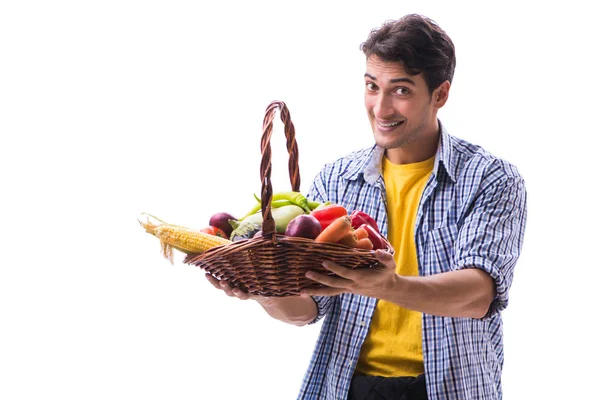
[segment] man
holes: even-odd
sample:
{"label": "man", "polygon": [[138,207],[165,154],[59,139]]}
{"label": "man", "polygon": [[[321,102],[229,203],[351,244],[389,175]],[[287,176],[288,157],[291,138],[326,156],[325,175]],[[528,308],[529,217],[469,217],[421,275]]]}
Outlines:
{"label": "man", "polygon": [[[327,315],[299,396],[303,399],[502,399],[501,376],[503,357],[501,310],[506,307],[514,269],[522,245],[526,216],[526,193],[523,180],[515,167],[480,148],[450,135],[437,118],[437,112],[448,99],[455,66],[454,45],[445,32],[430,19],[417,15],[408,15],[397,21],[392,21],[373,31],[361,48],[366,55],[365,104],[375,140],[374,146],[356,152],[325,166],[313,182],[309,195],[316,200],[342,204],[349,210],[362,210],[374,217],[394,248],[395,255],[377,251],[380,266],[366,270],[347,270],[333,263],[324,266],[336,275],[307,273],[308,277],[326,286],[320,289],[308,290],[299,297],[271,299],[254,297],[273,318],[298,325],[313,323]],[[229,294],[246,300],[249,296],[207,275],[213,285]]]}

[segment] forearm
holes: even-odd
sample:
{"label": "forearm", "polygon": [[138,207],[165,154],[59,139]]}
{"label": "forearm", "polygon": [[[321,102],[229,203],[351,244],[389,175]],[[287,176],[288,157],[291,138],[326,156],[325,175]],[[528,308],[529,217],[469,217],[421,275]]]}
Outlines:
{"label": "forearm", "polygon": [[394,283],[382,298],[406,308],[433,315],[457,317],[482,318],[487,312],[495,296],[495,283],[487,273],[477,268],[471,268],[422,277],[409,277],[396,275]]}
{"label": "forearm", "polygon": [[318,313],[316,302],[310,297],[292,296],[294,297],[274,298],[276,297],[267,298],[263,298],[257,301],[272,318],[294,325],[301,326],[308,324],[316,318]]}

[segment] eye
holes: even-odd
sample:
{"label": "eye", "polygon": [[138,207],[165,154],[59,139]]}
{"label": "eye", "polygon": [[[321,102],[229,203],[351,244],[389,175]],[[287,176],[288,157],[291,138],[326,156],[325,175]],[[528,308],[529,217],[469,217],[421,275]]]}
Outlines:
{"label": "eye", "polygon": [[378,87],[374,83],[370,82],[367,82],[366,85],[366,89],[369,91],[376,91]]}
{"label": "eye", "polygon": [[402,96],[406,96],[406,95],[410,94],[410,90],[408,88],[404,87],[400,87],[394,90],[395,93]]}

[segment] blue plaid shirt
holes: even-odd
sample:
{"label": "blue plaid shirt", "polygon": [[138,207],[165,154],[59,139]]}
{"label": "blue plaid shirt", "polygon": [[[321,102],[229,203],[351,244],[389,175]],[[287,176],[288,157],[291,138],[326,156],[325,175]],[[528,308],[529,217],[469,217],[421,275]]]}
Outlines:
{"label": "blue plaid shirt", "polygon": [[[419,275],[430,275],[467,268],[481,268],[495,280],[497,294],[486,316],[480,319],[446,317],[423,314],[422,326],[423,352],[428,398],[432,400],[473,399],[502,399],[501,374],[503,364],[502,319],[499,312],[506,307],[514,269],[522,246],[526,217],[526,192],[523,180],[514,166],[474,145],[450,135],[442,128],[433,171],[427,182],[418,209],[415,230]],[[304,378],[298,399],[341,400],[346,398],[362,344],[368,332],[377,299],[353,294],[343,294],[331,297],[314,297],[318,307],[318,316],[313,323],[326,316],[308,369]],[[374,146],[353,153],[325,166],[311,185],[309,197],[343,205],[349,210],[363,210],[375,218],[383,234],[387,235],[386,195],[381,171],[382,149]]]}

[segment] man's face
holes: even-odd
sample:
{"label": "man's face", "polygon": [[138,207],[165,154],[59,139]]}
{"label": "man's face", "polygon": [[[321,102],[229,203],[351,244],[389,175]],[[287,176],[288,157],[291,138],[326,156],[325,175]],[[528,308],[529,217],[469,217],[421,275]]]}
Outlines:
{"label": "man's face", "polygon": [[[409,144],[418,145],[419,140],[429,140],[423,136],[435,134],[437,136],[437,107],[430,94],[426,83],[421,74],[417,75],[409,75],[404,69],[401,63],[383,61],[374,55],[367,59],[367,67],[365,75],[365,105],[377,145],[387,150],[401,148],[406,148]],[[432,94],[437,97],[437,90]]]}

